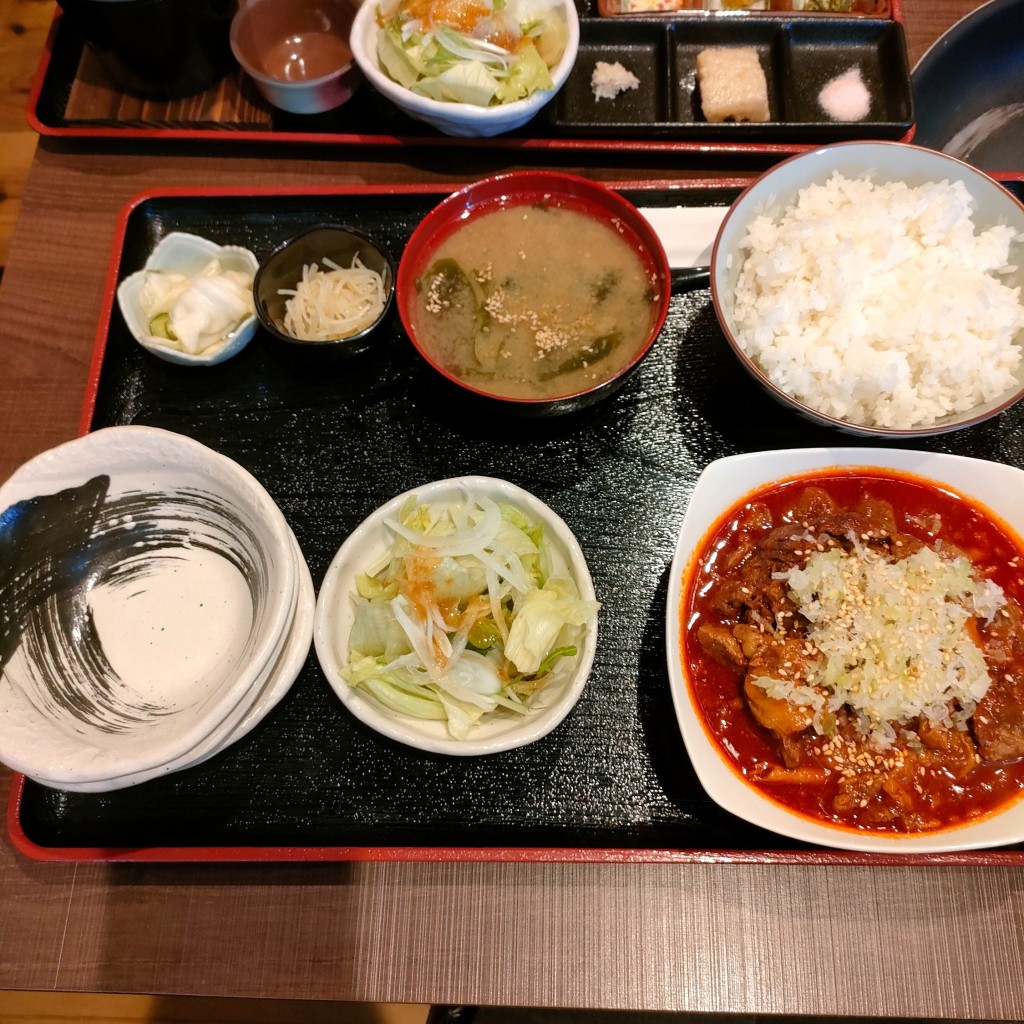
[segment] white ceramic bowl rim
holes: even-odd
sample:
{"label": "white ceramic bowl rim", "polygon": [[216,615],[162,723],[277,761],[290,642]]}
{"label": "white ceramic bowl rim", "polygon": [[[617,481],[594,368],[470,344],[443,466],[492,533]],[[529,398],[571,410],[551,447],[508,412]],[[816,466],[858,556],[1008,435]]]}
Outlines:
{"label": "white ceramic bowl rim", "polygon": [[681,654],[681,609],[692,566],[711,529],[728,510],[760,487],[828,468],[893,469],[949,486],[991,511],[1020,538],[1024,538],[1024,471],[1010,466],[961,456],[899,449],[838,447],[767,451],[726,457],[711,463],[698,478],[681,527],[671,567],[665,625],[666,653],[672,698],[686,751],[703,788],[720,807],[756,826],[799,841],[825,847],[880,854],[928,854],[994,847],[1024,841],[1024,797],[975,822],[934,832],[897,836],[855,830],[811,820],[771,800],[743,779],[707,732],[688,682]]}
{"label": "white ceramic bowl rim", "polygon": [[[886,427],[853,423],[813,409],[775,384],[742,350],[731,327],[731,283],[740,270],[738,261],[730,261],[747,224],[762,207],[778,206],[780,198],[772,186],[800,169],[807,169],[803,175],[795,174],[796,184],[783,190],[787,201],[800,189],[813,182],[823,181],[838,169],[854,175],[881,169],[876,163],[910,162],[911,166],[902,177],[917,181],[936,180],[945,167],[947,174],[972,183],[972,196],[983,188],[1005,205],[1006,211],[1016,213],[1024,226],[1024,203],[986,173],[951,155],[895,141],[849,141],[825,146],[784,159],[745,188],[729,208],[718,229],[711,256],[711,292],[718,320],[729,344],[745,369],[779,402],[819,422],[855,435],[895,439],[929,436],[966,428],[999,414],[1024,397],[1024,360],[1018,371],[1018,389],[965,413],[948,415],[929,427]],[[895,180],[896,173],[882,173],[879,180]],[[852,170],[845,166],[852,161]]]}
{"label": "white ceramic bowl rim", "polygon": [[528,492],[502,479],[471,475],[431,482],[398,494],[368,516],[344,541],[327,571],[318,597],[314,629],[314,645],[322,670],[345,707],[363,723],[391,739],[428,752],[461,756],[492,754],[522,746],[544,737],[563,721],[581,696],[593,663],[597,641],[597,622],[589,623],[572,674],[564,682],[555,702],[518,721],[503,719],[499,724],[480,723],[465,741],[451,738],[444,722],[423,722],[390,714],[346,683],[338,668],[347,650],[347,638],[351,623],[350,609],[354,575],[386,550],[383,519],[396,513],[412,495],[423,503],[452,501],[465,491],[484,494],[522,508],[543,523],[547,538],[557,555],[563,557],[583,599],[595,600],[594,588],[583,552],[571,530],[550,507]]}

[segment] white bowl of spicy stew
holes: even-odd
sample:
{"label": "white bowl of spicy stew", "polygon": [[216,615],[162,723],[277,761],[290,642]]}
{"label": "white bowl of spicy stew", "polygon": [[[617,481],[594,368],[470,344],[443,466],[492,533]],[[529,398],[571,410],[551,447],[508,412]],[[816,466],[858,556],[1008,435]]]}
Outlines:
{"label": "white bowl of spicy stew", "polygon": [[673,560],[667,611],[667,654],[673,700],[683,740],[701,784],[720,807],[760,827],[798,841],[852,851],[919,855],[993,847],[1024,841],[1024,502],[1024,471],[1008,466],[952,455],[885,449],[825,448],[737,455],[711,463],[698,480],[684,519]]}

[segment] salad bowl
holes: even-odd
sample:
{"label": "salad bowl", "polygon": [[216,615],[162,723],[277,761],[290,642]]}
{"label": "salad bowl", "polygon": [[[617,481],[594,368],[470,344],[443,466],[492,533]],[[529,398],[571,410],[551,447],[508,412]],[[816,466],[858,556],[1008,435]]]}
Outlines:
{"label": "salad bowl", "polygon": [[[462,756],[493,754],[537,741],[557,727],[575,706],[585,687],[596,651],[597,633],[594,587],[582,552],[571,530],[549,506],[510,482],[481,476],[466,476],[430,483],[398,495],[370,515],[344,542],[327,570],[318,598],[314,626],[314,647],[327,680],[347,709],[364,724],[395,741],[433,753]],[[567,578],[578,595],[577,604],[586,620],[575,626],[567,622],[556,632],[555,646],[572,642],[576,653],[558,660],[545,686],[534,694],[524,715],[496,710],[479,717],[464,737],[455,738],[449,722],[402,713],[376,699],[378,692],[348,682],[357,599],[364,586],[360,576],[396,557],[397,547],[393,524],[416,502],[433,515],[467,501],[506,507],[541,527],[543,538],[539,545],[548,564],[548,579]],[[469,650],[471,671],[473,659],[484,660]]]}
{"label": "salad bowl", "polygon": [[535,91],[523,99],[485,106],[476,103],[433,99],[416,93],[400,84],[384,70],[378,50],[378,0],[365,0],[356,15],[350,39],[353,56],[363,74],[372,86],[410,117],[430,125],[446,135],[461,137],[489,137],[509,132],[527,123],[553,98],[567,79],[576,59],[580,34],[578,13],[572,0],[560,0],[544,5],[556,9],[564,17],[567,31],[565,46],[561,56],[550,70],[553,87]]}

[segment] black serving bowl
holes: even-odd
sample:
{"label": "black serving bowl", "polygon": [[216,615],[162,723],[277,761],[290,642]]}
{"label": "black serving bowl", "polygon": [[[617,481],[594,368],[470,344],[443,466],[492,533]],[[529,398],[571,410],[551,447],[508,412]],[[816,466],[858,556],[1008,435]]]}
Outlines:
{"label": "black serving bowl", "polygon": [[[668,311],[671,294],[671,271],[662,245],[653,228],[631,203],[601,184],[568,174],[545,171],[526,171],[501,174],[470,184],[446,198],[421,221],[406,246],[399,267],[397,287],[398,311],[407,334],[422,358],[450,384],[452,392],[491,410],[533,417],[563,414],[581,409],[615,393],[636,371],[660,332]],[[423,342],[415,319],[417,283],[429,267],[441,243],[467,221],[503,208],[558,206],[577,211],[608,225],[627,241],[643,262],[655,293],[649,330],[623,367],[587,387],[551,397],[529,398],[511,397],[487,390],[485,384],[469,383],[448,371]]]}
{"label": "black serving bowl", "polygon": [[[342,225],[327,224],[315,227],[281,244],[261,263],[253,284],[256,313],[263,327],[274,337],[298,348],[352,354],[366,350],[372,344],[375,333],[388,314],[394,298],[396,275],[395,265],[389,253],[375,240],[359,231]],[[304,266],[315,264],[323,268],[325,258],[343,267],[349,267],[357,254],[363,265],[381,275],[385,294],[384,308],[375,321],[357,332],[345,337],[319,341],[300,339],[287,332],[284,327],[287,296],[281,290],[293,289],[302,278]]]}

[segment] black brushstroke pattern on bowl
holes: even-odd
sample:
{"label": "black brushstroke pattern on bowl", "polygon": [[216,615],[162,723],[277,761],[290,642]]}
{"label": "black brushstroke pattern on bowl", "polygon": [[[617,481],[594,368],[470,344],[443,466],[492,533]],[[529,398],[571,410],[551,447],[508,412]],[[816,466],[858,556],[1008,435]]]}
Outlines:
{"label": "black brushstroke pattern on bowl", "polygon": [[[127,732],[156,718],[173,715],[190,706],[150,702],[133,693],[111,665],[95,623],[89,597],[95,587],[133,583],[143,587],[145,578],[158,570],[154,556],[200,548],[207,550],[231,563],[245,582],[253,611],[251,631],[238,655],[241,664],[251,657],[265,621],[259,610],[266,605],[270,568],[260,545],[245,521],[216,495],[195,491],[109,495],[110,477],[99,475],[79,486],[17,502],[0,514],[0,605],[5,611],[0,627],[0,666],[9,684],[19,687],[38,712],[56,722],[69,718],[88,728],[111,734]],[[25,673],[10,672],[10,662],[20,647],[28,654]]]}

